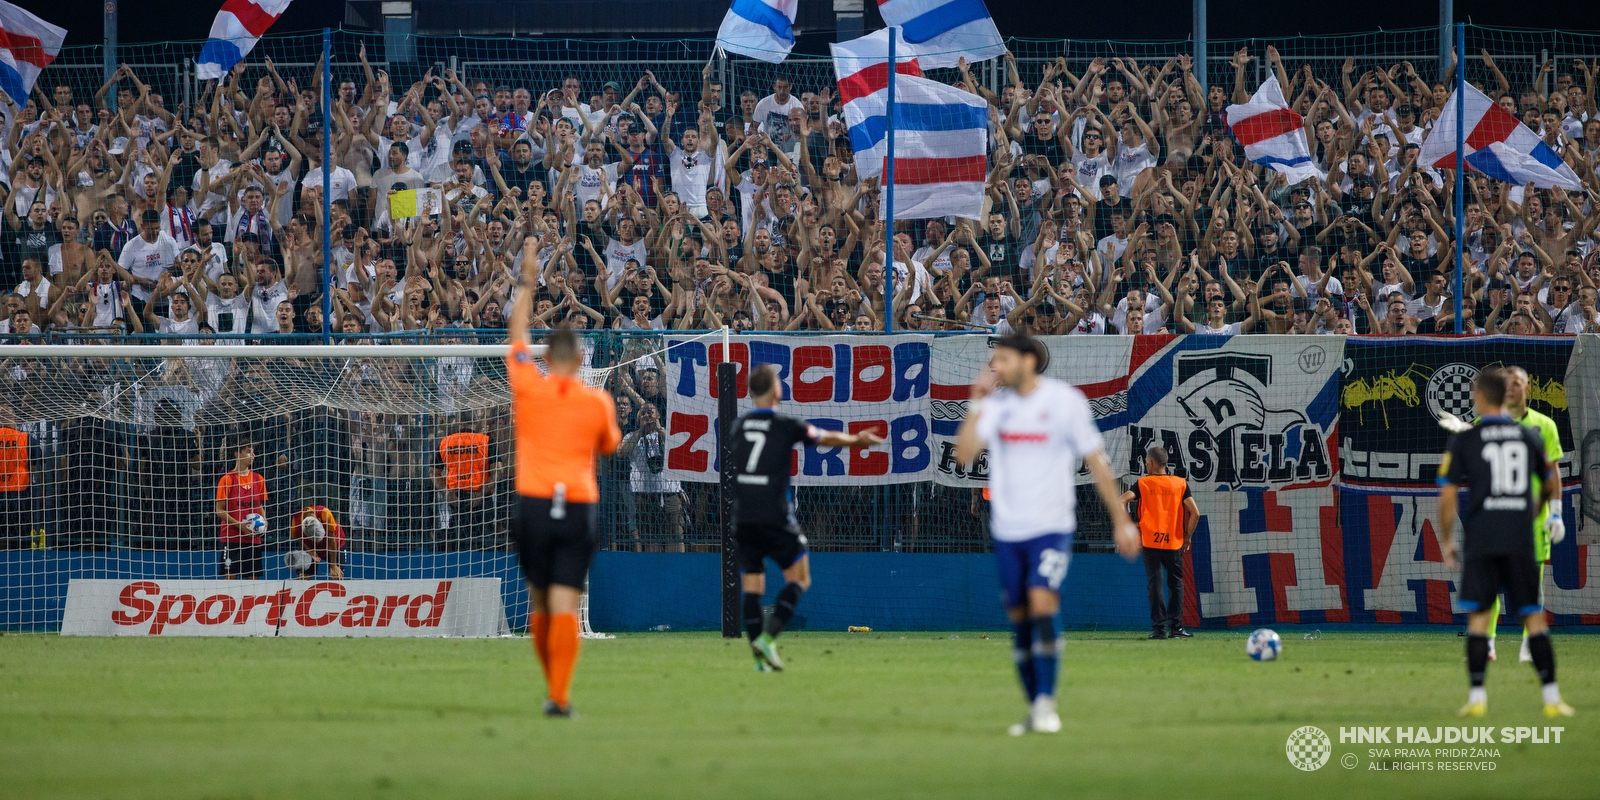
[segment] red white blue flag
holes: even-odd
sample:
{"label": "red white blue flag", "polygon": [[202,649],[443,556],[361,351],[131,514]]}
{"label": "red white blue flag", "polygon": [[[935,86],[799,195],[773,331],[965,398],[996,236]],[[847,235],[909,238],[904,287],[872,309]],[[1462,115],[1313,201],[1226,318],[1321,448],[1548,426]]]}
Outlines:
{"label": "red white blue flag", "polygon": [[[921,77],[920,55],[913,51],[902,55],[897,47],[894,126],[896,219],[954,216],[976,218],[981,215],[987,167],[988,104],[979,96]],[[830,46],[858,176],[865,178],[882,175],[889,147],[887,88],[888,77],[887,28],[864,37]]]}
{"label": "red white blue flag", "polygon": [[[1481,172],[1492,178],[1521,186],[1531,183],[1540,188],[1582,189],[1582,182],[1573,169],[1564,162],[1560,155],[1512,114],[1499,106],[1489,96],[1466,84],[1464,159],[1468,169]],[[1456,165],[1457,113],[1458,93],[1452,93],[1421,150],[1418,161],[1434,168],[1454,169]]]}
{"label": "red white blue flag", "polygon": [[291,0],[225,0],[212,26],[209,36],[197,60],[197,77],[201,79],[221,79],[252,50],[256,43],[290,5]]}
{"label": "red white blue flag", "polygon": [[1325,180],[1326,174],[1312,161],[1301,115],[1289,107],[1285,100],[1277,76],[1268,78],[1247,103],[1229,105],[1225,111],[1225,119],[1234,136],[1242,145],[1249,161],[1267,166],[1285,175],[1292,184],[1313,177]]}
{"label": "red white blue flag", "polygon": [[26,105],[29,94],[40,71],[52,62],[61,47],[67,32],[8,2],[0,1],[0,88],[19,106]]}

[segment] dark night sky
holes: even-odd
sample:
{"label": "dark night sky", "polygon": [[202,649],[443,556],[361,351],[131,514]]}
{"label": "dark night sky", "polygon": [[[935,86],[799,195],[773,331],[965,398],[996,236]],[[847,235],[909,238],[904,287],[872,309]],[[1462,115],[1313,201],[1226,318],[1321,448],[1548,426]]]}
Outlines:
{"label": "dark night sky", "polygon": [[[1143,3],[1070,3],[1048,0],[987,0],[1002,34],[1029,38],[1132,39],[1184,39],[1190,31],[1191,5],[1187,0],[1147,0]],[[1437,23],[1436,0],[1408,0],[1404,2],[1285,2],[1281,0],[1215,0],[1209,13],[1209,35],[1216,39],[1427,27]],[[1600,32],[1600,4],[1591,0],[1536,0],[1530,3],[1501,0],[1456,0],[1456,19],[1492,26]],[[204,39],[221,0],[123,0],[118,37],[124,42]],[[68,44],[98,44],[101,39],[101,4],[96,0],[12,0],[69,31]],[[306,31],[339,26],[343,18],[343,0],[297,0],[274,27],[275,32]],[[1352,9],[1382,8],[1382,14],[1352,13]],[[1137,30],[1127,23],[1134,16],[1140,21]]]}

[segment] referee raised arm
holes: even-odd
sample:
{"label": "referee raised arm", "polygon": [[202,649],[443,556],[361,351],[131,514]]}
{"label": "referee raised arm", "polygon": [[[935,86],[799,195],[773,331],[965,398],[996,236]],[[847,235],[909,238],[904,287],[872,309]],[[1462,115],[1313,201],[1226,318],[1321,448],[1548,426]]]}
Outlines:
{"label": "referee raised arm", "polygon": [[[532,609],[528,623],[533,644],[547,678],[546,716],[571,717],[569,688],[581,641],[577,611],[590,563],[597,546],[596,506],[600,498],[595,467],[596,456],[613,453],[622,439],[612,401],[604,392],[587,386],[579,377],[582,356],[579,340],[572,331],[562,327],[548,338],[545,357],[548,375],[541,372],[530,347],[529,328],[538,270],[526,264],[510,321],[507,367],[515,429],[515,489],[518,494],[511,535],[529,588]],[[538,248],[535,240],[524,246]]]}

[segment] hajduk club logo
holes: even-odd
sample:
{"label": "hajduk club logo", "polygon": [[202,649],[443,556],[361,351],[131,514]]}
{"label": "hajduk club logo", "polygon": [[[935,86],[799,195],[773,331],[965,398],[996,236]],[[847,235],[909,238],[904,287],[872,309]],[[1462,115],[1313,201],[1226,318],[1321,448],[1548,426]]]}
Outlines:
{"label": "hajduk club logo", "polygon": [[1291,764],[1301,771],[1316,771],[1326,764],[1332,754],[1332,742],[1324,731],[1314,726],[1303,726],[1293,731],[1289,736],[1286,745],[1286,754]]}

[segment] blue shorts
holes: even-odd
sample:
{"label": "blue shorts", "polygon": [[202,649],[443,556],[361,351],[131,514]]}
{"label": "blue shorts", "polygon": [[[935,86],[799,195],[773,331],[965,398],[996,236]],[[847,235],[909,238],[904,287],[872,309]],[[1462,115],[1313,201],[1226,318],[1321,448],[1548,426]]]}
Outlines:
{"label": "blue shorts", "polygon": [[1015,542],[998,541],[994,543],[1004,606],[1008,609],[1027,606],[1027,589],[1039,587],[1058,593],[1067,571],[1071,550],[1072,533],[1048,533],[1028,540]]}

